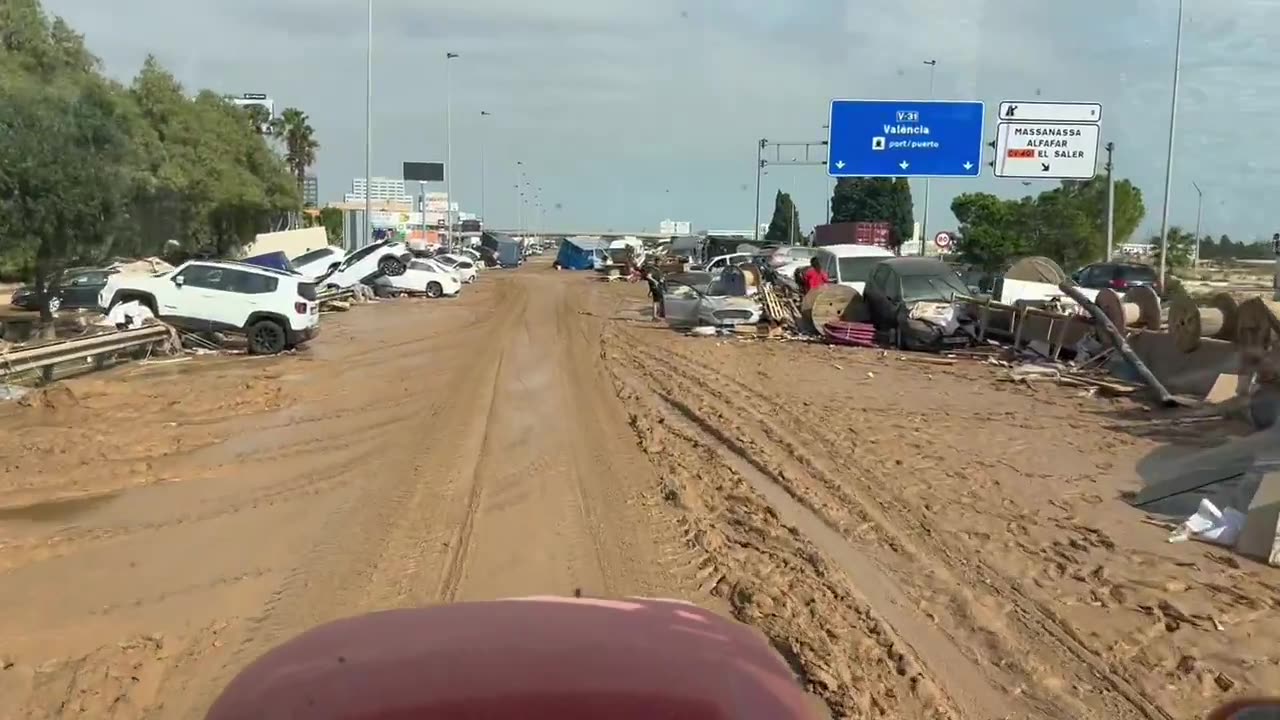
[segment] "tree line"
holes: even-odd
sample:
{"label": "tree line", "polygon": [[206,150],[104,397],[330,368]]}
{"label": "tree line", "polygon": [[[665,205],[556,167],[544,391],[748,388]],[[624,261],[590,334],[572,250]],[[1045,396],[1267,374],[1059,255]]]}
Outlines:
{"label": "tree line", "polygon": [[0,167],[0,276],[33,280],[39,293],[67,267],[101,264],[113,258],[185,253],[229,256],[251,241],[257,233],[286,227],[300,220],[302,181],[319,148],[306,114],[291,108],[265,123],[260,106],[238,107],[210,89],[191,94],[153,57],[149,57],[127,85],[108,79],[82,39],[63,19],[46,15],[38,0],[0,0]]}

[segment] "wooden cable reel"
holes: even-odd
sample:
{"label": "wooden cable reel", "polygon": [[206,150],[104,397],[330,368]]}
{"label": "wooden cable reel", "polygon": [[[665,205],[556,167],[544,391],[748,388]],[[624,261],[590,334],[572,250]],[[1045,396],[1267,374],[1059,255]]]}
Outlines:
{"label": "wooden cable reel", "polygon": [[1264,362],[1280,334],[1280,303],[1265,300],[1260,297],[1253,297],[1240,304],[1237,313],[1236,342],[1240,355],[1240,373],[1245,374],[1259,373],[1258,382],[1273,382],[1278,370]]}
{"label": "wooden cable reel", "polygon": [[1202,307],[1188,296],[1180,295],[1174,298],[1169,309],[1169,329],[1179,350],[1185,353],[1193,352],[1200,346],[1202,338],[1214,338],[1233,341],[1238,335],[1239,316],[1241,307],[1231,295],[1225,292],[1216,294],[1210,298],[1208,306]]}
{"label": "wooden cable reel", "polygon": [[802,316],[813,331],[820,332],[826,323],[844,319],[845,312],[859,295],[854,289],[839,284],[825,284],[805,294],[801,306]]}
{"label": "wooden cable reel", "polygon": [[1157,331],[1161,325],[1161,305],[1159,297],[1151,287],[1139,286],[1129,290],[1123,297],[1111,289],[1099,290],[1094,301],[1116,328],[1140,327]]}

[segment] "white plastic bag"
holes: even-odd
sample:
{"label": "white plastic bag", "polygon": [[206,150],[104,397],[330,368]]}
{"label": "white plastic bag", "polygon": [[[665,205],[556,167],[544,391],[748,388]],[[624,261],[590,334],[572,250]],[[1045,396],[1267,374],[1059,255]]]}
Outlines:
{"label": "white plastic bag", "polygon": [[1202,499],[1196,512],[1191,516],[1176,530],[1169,536],[1169,542],[1180,542],[1192,539],[1226,547],[1233,547],[1244,527],[1246,515],[1230,507],[1220,511],[1209,499]]}

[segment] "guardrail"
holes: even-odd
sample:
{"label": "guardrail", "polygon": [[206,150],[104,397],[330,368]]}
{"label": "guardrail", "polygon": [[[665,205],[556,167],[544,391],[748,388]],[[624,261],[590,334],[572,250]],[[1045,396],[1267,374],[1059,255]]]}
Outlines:
{"label": "guardrail", "polygon": [[166,339],[171,331],[165,325],[152,325],[135,329],[103,333],[71,339],[54,341],[14,349],[0,354],[0,380],[12,375],[39,369],[43,370],[47,379],[51,379],[53,367],[57,364],[94,357],[103,358],[121,351],[144,346]]}
{"label": "guardrail", "polygon": [[342,289],[337,289],[322,291],[316,294],[316,298],[317,302],[339,301],[353,297],[355,293],[354,288],[346,288]]}

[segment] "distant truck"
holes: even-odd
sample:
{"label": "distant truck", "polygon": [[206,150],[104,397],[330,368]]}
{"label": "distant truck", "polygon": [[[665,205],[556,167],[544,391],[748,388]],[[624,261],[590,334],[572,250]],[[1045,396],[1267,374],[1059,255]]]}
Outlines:
{"label": "distant truck", "polygon": [[890,247],[892,232],[891,224],[887,222],[849,222],[818,225],[815,229],[813,246],[818,247],[837,245],[866,245],[880,247]]}

